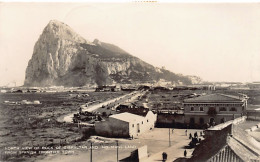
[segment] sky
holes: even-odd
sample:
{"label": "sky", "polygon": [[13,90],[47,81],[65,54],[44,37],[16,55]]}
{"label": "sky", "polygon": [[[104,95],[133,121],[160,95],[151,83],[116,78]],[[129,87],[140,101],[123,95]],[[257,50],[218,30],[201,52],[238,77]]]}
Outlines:
{"label": "sky", "polygon": [[16,85],[22,85],[24,81],[26,68],[31,57],[32,57],[34,45],[45,27],[49,21],[55,19],[63,22],[72,27],[75,31],[86,39],[92,41],[96,38],[103,42],[111,43],[116,45],[133,55],[157,67],[164,67],[168,70],[185,75],[195,75],[200,77],[205,81],[218,81],[245,82],[260,81],[260,3],[140,3],[134,2],[122,3],[27,3],[0,3],[0,86],[11,84],[16,81]]}

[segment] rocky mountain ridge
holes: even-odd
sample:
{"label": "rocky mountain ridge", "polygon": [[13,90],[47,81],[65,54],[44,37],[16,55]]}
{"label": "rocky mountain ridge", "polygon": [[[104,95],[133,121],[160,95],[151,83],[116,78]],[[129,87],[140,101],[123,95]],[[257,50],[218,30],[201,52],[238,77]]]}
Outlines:
{"label": "rocky mountain ridge", "polygon": [[99,85],[109,85],[117,83],[124,84],[145,83],[149,82],[150,83],[155,82],[161,79],[177,84],[181,83],[186,84],[192,84],[192,79],[186,76],[176,74],[164,69],[157,68],[133,56],[116,46],[111,44],[102,42],[96,39],[92,42],[85,39],[76,33],[68,25],[53,19],[44,29],[41,35],[35,45],[32,57],[29,62],[26,71],[26,75],[24,85],[27,86],[76,86]]}

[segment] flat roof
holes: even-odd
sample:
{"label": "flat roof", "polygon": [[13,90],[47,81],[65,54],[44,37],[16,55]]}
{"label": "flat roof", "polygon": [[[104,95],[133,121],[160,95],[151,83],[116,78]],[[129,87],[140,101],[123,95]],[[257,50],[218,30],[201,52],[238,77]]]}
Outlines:
{"label": "flat roof", "polygon": [[144,120],[144,118],[145,117],[134,114],[126,112],[123,113],[117,114],[115,114],[110,116],[109,118],[112,118],[120,120],[127,122],[133,122],[137,121]]}

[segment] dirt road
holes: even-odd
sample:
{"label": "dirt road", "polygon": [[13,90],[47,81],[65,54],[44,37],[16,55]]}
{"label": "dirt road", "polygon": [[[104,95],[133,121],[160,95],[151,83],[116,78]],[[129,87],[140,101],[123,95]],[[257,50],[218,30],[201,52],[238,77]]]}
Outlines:
{"label": "dirt road", "polygon": [[[100,108],[104,105],[108,105],[116,102],[118,105],[118,103],[122,103],[126,101],[128,101],[128,102],[132,100],[137,98],[141,93],[145,93],[143,92],[135,91],[133,92],[119,97],[106,101],[105,101],[101,103],[96,104],[88,106],[86,106],[86,104],[79,106],[81,107],[83,111],[88,111],[90,112],[96,110]],[[60,120],[62,121],[69,122],[73,122],[73,117],[74,113],[77,113],[75,112],[71,113],[63,117],[64,118]]]}

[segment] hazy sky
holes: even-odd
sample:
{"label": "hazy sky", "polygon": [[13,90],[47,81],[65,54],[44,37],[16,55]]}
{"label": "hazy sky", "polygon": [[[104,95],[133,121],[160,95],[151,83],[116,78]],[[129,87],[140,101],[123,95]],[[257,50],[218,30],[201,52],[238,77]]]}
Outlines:
{"label": "hazy sky", "polygon": [[96,38],[101,41],[114,44],[145,61],[157,67],[165,66],[169,70],[176,73],[181,73],[185,75],[196,75],[207,81],[239,81],[243,82],[254,81],[260,81],[260,3],[245,3],[241,4],[235,3],[200,4],[160,3],[120,3],[116,4],[70,3],[0,3],[0,85],[5,85],[16,80],[17,85],[22,85],[25,77],[25,70],[33,52],[33,47],[43,30],[50,20],[56,19],[67,24],[86,39],[92,41]]}

